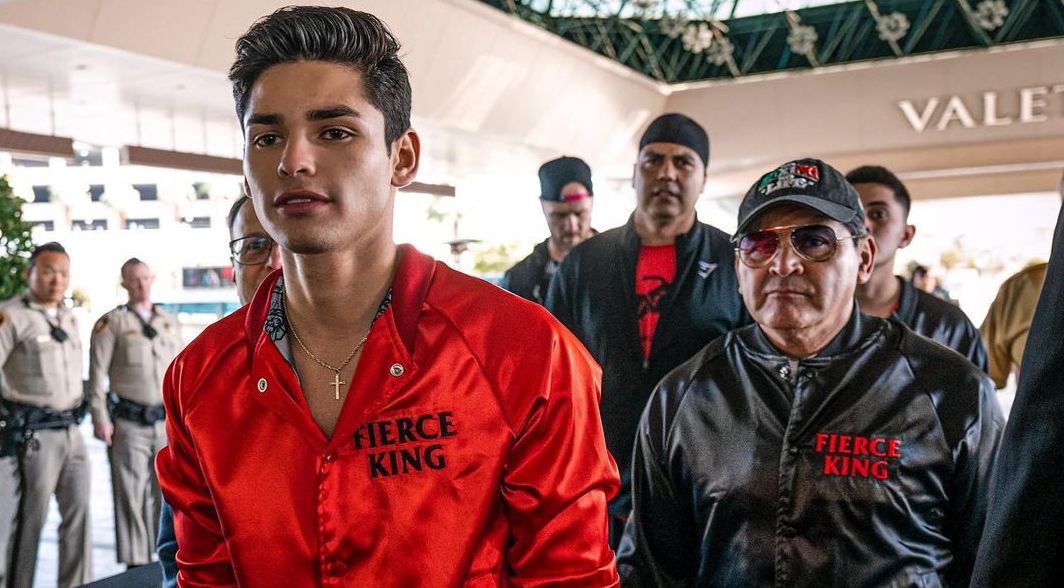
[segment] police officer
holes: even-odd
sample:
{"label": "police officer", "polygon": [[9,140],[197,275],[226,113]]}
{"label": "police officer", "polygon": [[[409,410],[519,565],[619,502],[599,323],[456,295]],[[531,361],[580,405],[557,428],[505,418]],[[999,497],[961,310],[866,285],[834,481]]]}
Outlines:
{"label": "police officer", "polygon": [[539,198],[550,233],[549,238],[536,246],[532,253],[505,273],[500,286],[522,297],[542,305],[545,300],[550,281],[562,260],[571,249],[596,233],[591,227],[593,186],[590,167],[580,158],[564,156],[544,163],[539,170],[541,193]]}
{"label": "police officer", "polygon": [[52,242],[39,246],[32,254],[28,272],[29,292],[0,305],[0,396],[9,419],[20,424],[22,439],[18,448],[22,490],[12,572],[12,585],[18,588],[30,588],[34,582],[38,547],[51,496],[55,494],[62,520],[59,529],[59,587],[82,585],[91,579],[91,544],[89,536],[90,465],[83,438],[77,426],[83,416],[85,407],[82,379],[82,349],[74,316],[62,303],[69,281],[70,257],[60,244]]}
{"label": "police officer", "polygon": [[[163,377],[167,368],[182,346],[176,319],[151,302],[151,288],[154,278],[147,263],[132,257],[121,266],[122,286],[128,293],[128,302],[103,315],[94,326],[90,342],[90,406],[95,436],[109,446],[115,512],[117,560],[131,567],[150,563],[158,528],[161,497],[154,467],[155,454],[166,444],[164,416],[161,394]],[[109,408],[108,384],[114,396]]]}
{"label": "police officer", "polygon": [[[10,420],[10,415],[0,403],[0,586],[5,586],[14,543],[12,536],[15,530],[20,492],[15,436],[19,432],[12,429],[14,424]],[[6,320],[5,315],[0,311],[0,327]]]}

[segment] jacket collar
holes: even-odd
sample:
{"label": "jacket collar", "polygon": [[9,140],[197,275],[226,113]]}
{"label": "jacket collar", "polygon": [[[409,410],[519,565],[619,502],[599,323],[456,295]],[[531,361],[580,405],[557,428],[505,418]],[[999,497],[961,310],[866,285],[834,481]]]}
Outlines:
{"label": "jacket collar", "polygon": [[[802,359],[803,363],[823,364],[853,354],[869,344],[886,323],[881,320],[862,314],[854,301],[850,319],[829,343],[812,358]],[[768,359],[786,359],[786,355],[774,346],[757,323],[737,331],[736,335],[743,346],[752,353]]]}
{"label": "jacket collar", "polygon": [[[678,259],[690,251],[699,249],[705,232],[705,225],[699,221],[696,212],[692,228],[687,232],[676,236],[675,244]],[[634,224],[634,211],[623,227],[623,243],[626,250],[630,254],[637,255],[642,245],[641,241]]]}
{"label": "jacket collar", "polygon": [[916,312],[919,296],[916,288],[908,281],[897,276],[896,277],[900,284],[900,291],[897,310],[894,314],[900,321],[906,324],[911,324]]}
{"label": "jacket collar", "polygon": [[536,245],[533,249],[533,257],[540,263],[544,265],[550,261],[549,244],[548,246],[549,238]]}
{"label": "jacket collar", "polygon": [[[418,251],[410,244],[398,245],[397,266],[393,277],[391,309],[397,331],[408,355],[412,356],[420,311],[435,272],[435,261],[430,257]],[[254,349],[263,331],[270,303],[270,297],[275,285],[282,275],[283,270],[279,269],[267,276],[260,285],[248,307],[245,323],[246,337],[250,348]]]}
{"label": "jacket collar", "polygon": [[[24,306],[28,309],[48,314],[46,313],[49,309],[33,301],[30,294],[28,292],[22,296],[22,301]],[[72,314],[65,304],[61,302],[56,308],[58,320],[62,320],[65,317]]]}

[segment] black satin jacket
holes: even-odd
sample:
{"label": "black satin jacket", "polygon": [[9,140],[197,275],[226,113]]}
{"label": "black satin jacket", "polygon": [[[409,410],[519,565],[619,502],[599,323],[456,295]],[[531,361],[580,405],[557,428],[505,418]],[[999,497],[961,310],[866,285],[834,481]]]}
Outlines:
{"label": "black satin jacket", "polygon": [[635,278],[641,244],[631,216],[625,225],[607,231],[578,245],[567,255],[551,283],[545,307],[578,337],[602,368],[602,398],[600,406],[607,446],[621,470],[622,489],[609,504],[611,515],[624,518],[630,510],[630,461],[638,422],[651,392],[663,377],[715,339],[750,322],[738,290],[733,247],[727,235],[715,227],[696,221],[689,232],[676,237],[676,276],[663,301],[649,359],[644,359],[639,330]]}
{"label": "black satin jacket", "polygon": [[983,371],[988,373],[988,356],[980,333],[960,308],[916,288],[909,282],[899,277],[901,288],[898,310],[894,314],[900,321],[914,331],[960,353]]}
{"label": "black satin jacket", "polygon": [[533,252],[505,272],[498,286],[508,291],[540,305],[544,304],[553,273],[548,271],[551,260],[548,247],[548,238],[534,247]]}
{"label": "black satin jacket", "polygon": [[793,362],[774,348],[757,325],[741,328],[719,339],[666,377],[651,398],[639,426],[633,464],[634,508],[618,553],[623,586],[784,586],[907,587],[964,586],[968,582],[983,527],[989,475],[1004,424],[989,378],[956,354],[915,335],[896,321],[868,317],[856,311],[842,332],[816,357]]}

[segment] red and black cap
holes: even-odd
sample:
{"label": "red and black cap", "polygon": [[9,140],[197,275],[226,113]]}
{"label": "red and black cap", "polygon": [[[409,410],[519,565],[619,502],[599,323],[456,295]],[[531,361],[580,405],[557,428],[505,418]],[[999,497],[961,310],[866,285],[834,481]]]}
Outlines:
{"label": "red and black cap", "polygon": [[[541,192],[539,199],[552,202],[566,202],[593,195],[593,189],[590,166],[580,158],[565,156],[544,163],[539,169],[539,178],[541,186]],[[567,197],[561,194],[562,189],[568,184],[576,181],[586,188],[588,194],[579,196],[571,195]]]}

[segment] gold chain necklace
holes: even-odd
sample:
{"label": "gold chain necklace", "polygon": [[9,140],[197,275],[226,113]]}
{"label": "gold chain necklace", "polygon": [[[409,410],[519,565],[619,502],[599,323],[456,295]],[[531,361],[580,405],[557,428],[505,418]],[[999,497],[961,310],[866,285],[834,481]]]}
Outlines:
{"label": "gold chain necklace", "polygon": [[286,296],[282,293],[282,307],[288,327],[297,342],[306,354],[314,360],[318,364],[334,373],[334,381],[328,385],[334,386],[335,396],[335,401],[340,399],[339,391],[341,385],[346,385],[346,382],[340,380],[340,373],[349,363],[368,340],[369,331],[366,333],[339,367],[335,367],[325,362],[312,353],[302,341],[295,330],[287,312],[286,301]]}

